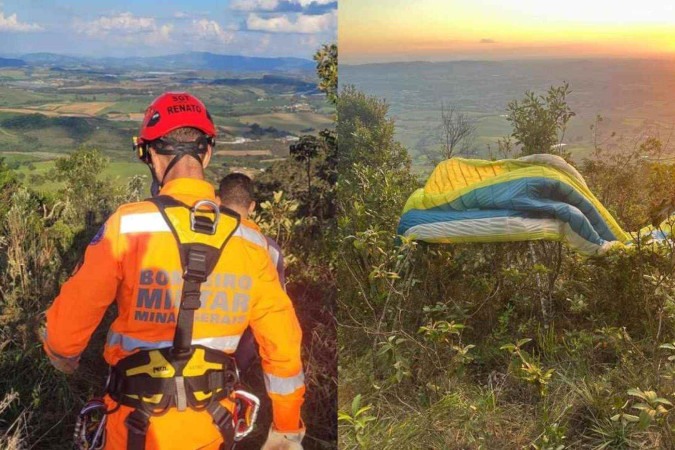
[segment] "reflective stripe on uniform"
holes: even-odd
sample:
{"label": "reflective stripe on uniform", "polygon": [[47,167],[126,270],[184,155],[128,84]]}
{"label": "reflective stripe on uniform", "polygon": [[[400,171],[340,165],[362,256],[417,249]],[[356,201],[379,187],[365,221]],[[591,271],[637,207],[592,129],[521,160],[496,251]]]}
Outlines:
{"label": "reflective stripe on uniform", "polygon": [[268,393],[272,394],[287,395],[292,393],[304,386],[304,380],[305,378],[303,370],[299,374],[289,377],[281,377],[265,373],[264,376],[265,385]]}
{"label": "reflective stripe on uniform", "polygon": [[261,234],[254,230],[242,224],[241,224],[232,236],[237,236],[242,238],[250,242],[260,246],[267,249],[267,243],[265,239]]}
{"label": "reflective stripe on uniform", "polygon": [[121,216],[120,221],[120,234],[147,232],[167,232],[171,230],[160,212],[152,212],[148,213],[140,213]]}
{"label": "reflective stripe on uniform", "polygon": [[210,348],[224,351],[229,352],[235,352],[242,334],[239,335],[216,337],[196,339],[191,340],[193,345],[202,345]]}
{"label": "reflective stripe on uniform", "polygon": [[275,267],[275,268],[278,266],[279,262],[280,253],[277,249],[270,245],[268,249],[270,256]]}
{"label": "reflective stripe on uniform", "polygon": [[[174,344],[172,340],[160,341],[149,341],[143,340],[124,334],[110,330],[108,334],[106,344],[110,346],[116,345],[120,345],[124,351],[129,352],[140,349],[144,350],[170,347]],[[219,350],[227,352],[234,352],[238,345],[241,335],[230,335],[232,336],[211,337],[191,340],[193,345],[202,345],[215,350]]]}

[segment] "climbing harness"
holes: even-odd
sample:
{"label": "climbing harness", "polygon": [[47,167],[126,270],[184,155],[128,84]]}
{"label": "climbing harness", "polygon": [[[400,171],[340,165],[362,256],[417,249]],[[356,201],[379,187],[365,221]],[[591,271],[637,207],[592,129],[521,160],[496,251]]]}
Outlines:
{"label": "climbing harness", "polygon": [[[168,196],[158,196],[147,200],[156,205],[178,243],[183,274],[183,286],[172,347],[139,351],[124,358],[111,368],[106,391],[116,403],[134,408],[124,421],[128,431],[127,450],[144,450],[151,417],[164,414],[173,407],[182,412],[188,408],[209,413],[224,442],[222,449],[229,449],[252,431],[259,409],[259,398],[239,388],[239,374],[233,357],[221,351],[204,346],[192,344],[194,313],[201,305],[201,286],[213,271],[227,243],[239,225],[239,216],[209,200],[201,200],[191,207]],[[220,403],[226,399],[233,403],[232,412]],[[91,444],[104,443],[104,436]],[[89,450],[100,447],[79,447]],[[189,229],[184,228],[183,224],[190,224]],[[103,418],[101,428],[106,423]]]}

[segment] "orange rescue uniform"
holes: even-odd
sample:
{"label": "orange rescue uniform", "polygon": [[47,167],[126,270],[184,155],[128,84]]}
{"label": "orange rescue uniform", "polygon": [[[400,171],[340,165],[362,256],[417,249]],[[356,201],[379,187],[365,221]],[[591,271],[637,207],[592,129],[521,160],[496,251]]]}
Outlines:
{"label": "orange rescue uniform", "polygon": [[[148,201],[122,205],[106,222],[87,248],[82,266],[62,287],[61,292],[47,312],[47,331],[43,347],[54,362],[75,362],[86,347],[93,332],[111,303],[117,301],[118,314],[109,331],[104,351],[104,359],[111,365],[137,351],[172,346],[182,285],[182,270],[177,242],[156,206]],[[249,324],[259,345],[266,387],[272,402],[274,427],[281,432],[297,432],[301,429],[300,410],[305,394],[304,377],[300,355],[301,331],[291,302],[279,282],[277,273],[269,257],[266,239],[252,222],[242,221],[226,245],[212,274],[202,286],[201,307],[196,311],[192,343],[233,354],[242,334]],[[151,417],[145,449],[217,449],[222,442],[221,436],[208,413],[189,409],[181,413],[173,407],[166,415]],[[203,199],[215,201],[214,189],[207,181],[182,178],[168,182],[160,192],[191,206]],[[132,409],[122,405],[118,411],[108,416],[106,449],[126,449],[127,429],[123,422]],[[109,408],[116,406],[113,400],[105,397]],[[230,403],[226,398],[221,404],[230,408]]]}

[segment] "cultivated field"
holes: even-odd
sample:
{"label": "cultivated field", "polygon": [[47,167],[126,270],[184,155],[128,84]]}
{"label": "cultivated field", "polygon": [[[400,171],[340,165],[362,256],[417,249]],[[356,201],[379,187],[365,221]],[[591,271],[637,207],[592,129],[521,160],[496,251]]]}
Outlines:
{"label": "cultivated field", "polygon": [[97,148],[109,157],[112,163],[105,173],[120,183],[125,183],[131,175],[146,174],[147,169],[136,161],[131,149],[131,137],[136,135],[146,107],[157,95],[166,90],[186,90],[200,97],[207,105],[218,128],[218,144],[213,160],[212,176],[234,166],[248,168],[255,173],[277,159],[287,157],[290,137],[315,133],[333,123],[333,112],[327,108],[323,95],[304,95],[295,90],[306,81],[292,81],[297,75],[290,75],[286,84],[261,83],[254,75],[247,75],[246,84],[234,79],[223,79],[221,74],[214,72],[163,73],[151,76],[142,72],[111,70],[115,75],[102,75],[100,71],[81,69],[74,71],[45,67],[0,69],[0,156],[38,189],[53,190],[60,186],[48,181],[46,177],[55,160],[81,146]]}

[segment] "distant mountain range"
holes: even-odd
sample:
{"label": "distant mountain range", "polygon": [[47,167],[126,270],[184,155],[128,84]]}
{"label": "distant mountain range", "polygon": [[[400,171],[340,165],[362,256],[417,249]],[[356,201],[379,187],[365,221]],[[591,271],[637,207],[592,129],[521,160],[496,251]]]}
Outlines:
{"label": "distant mountain range", "polygon": [[0,56],[0,67],[19,67],[24,66],[26,65],[25,61],[21,60],[22,59],[8,58],[1,58]]}
{"label": "distant mountain range", "polygon": [[83,67],[125,70],[134,69],[156,71],[195,70],[207,70],[237,72],[277,71],[281,72],[310,70],[314,69],[315,63],[308,59],[289,57],[252,57],[232,55],[223,55],[205,52],[189,52],[187,53],[161,56],[120,58],[108,57],[101,58],[69,56],[51,53],[33,53],[22,55],[17,58],[0,58],[0,67],[30,65],[69,67]]}

